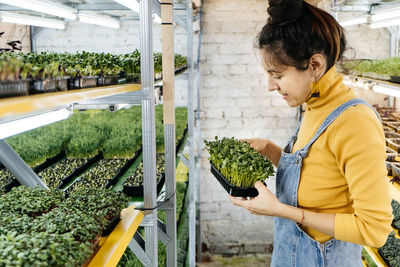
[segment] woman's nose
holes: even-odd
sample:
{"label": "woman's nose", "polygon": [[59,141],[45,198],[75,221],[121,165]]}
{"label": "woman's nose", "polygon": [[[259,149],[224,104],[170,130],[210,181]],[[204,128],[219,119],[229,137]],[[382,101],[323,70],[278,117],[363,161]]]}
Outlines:
{"label": "woman's nose", "polygon": [[278,84],[275,82],[273,78],[269,77],[268,78],[268,90],[271,91],[278,90],[279,88]]}

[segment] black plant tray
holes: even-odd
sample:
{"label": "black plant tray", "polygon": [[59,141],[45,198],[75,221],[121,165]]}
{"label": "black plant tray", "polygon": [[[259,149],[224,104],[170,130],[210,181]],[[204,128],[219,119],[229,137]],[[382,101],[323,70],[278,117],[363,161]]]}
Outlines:
{"label": "black plant tray", "polygon": [[68,90],[79,89],[94,87],[97,87],[98,85],[98,77],[96,76],[88,76],[86,77],[76,78],[72,78],[68,79]]}
{"label": "black plant tray", "polygon": [[99,152],[97,155],[90,159],[84,164],[81,166],[77,168],[69,175],[63,179],[62,179],[60,184],[58,187],[58,188],[62,188],[63,187],[70,182],[73,178],[78,176],[82,174],[86,169],[94,163],[98,161],[102,158],[102,152]]}
{"label": "black plant tray", "polygon": [[29,80],[20,80],[16,81],[0,81],[0,98],[3,97],[24,96],[28,95],[29,93],[29,84],[30,84]]}
{"label": "black plant tray", "polygon": [[63,150],[56,155],[50,158],[47,158],[45,162],[33,168],[33,171],[36,173],[38,173],[49,167],[55,163],[59,161],[65,157],[65,151]]}
{"label": "black plant tray", "polygon": [[253,187],[243,188],[245,187],[238,187],[233,185],[228,182],[222,174],[218,171],[214,165],[210,161],[211,167],[211,172],[216,178],[222,186],[231,196],[242,197],[255,197],[259,194],[258,193],[257,189]]}
{"label": "black plant tray", "polygon": [[[143,197],[144,193],[143,194],[144,190],[143,185],[132,186],[128,186],[124,185],[123,188],[122,192],[131,197]],[[165,173],[163,173],[162,175],[161,173],[161,178],[157,184],[157,195],[159,194],[165,182]]]}
{"label": "black plant tray", "polygon": [[12,188],[22,185],[17,181],[19,180],[13,179],[10,183],[6,184],[3,188],[6,193],[10,191],[11,191]]}
{"label": "black plant tray", "polygon": [[120,216],[120,214],[117,215],[109,221],[105,228],[106,229],[103,229],[101,236],[108,236],[115,228],[118,224],[121,219]]}
{"label": "black plant tray", "polygon": [[123,174],[125,173],[136,160],[138,158],[142,151],[142,147],[140,147],[135,153],[135,155],[125,163],[125,164],[112,179],[111,178],[108,184],[107,183],[107,188],[108,188],[115,185]]}
{"label": "black plant tray", "polygon": [[57,80],[53,79],[45,79],[43,80],[34,80],[31,82],[30,89],[30,94],[38,94],[52,92],[56,92],[57,90],[57,84],[58,84]]}

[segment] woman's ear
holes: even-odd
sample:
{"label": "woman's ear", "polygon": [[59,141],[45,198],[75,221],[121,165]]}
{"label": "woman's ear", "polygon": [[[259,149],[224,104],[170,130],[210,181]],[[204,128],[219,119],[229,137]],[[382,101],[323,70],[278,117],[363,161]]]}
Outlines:
{"label": "woman's ear", "polygon": [[326,70],[326,61],[325,57],[321,54],[315,54],[310,58],[309,65],[310,67],[316,82],[325,74]]}

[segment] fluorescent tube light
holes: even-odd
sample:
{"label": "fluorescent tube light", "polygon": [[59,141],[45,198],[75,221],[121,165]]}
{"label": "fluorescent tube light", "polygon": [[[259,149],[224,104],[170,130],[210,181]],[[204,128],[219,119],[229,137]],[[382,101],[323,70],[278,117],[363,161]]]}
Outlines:
{"label": "fluorescent tube light", "polygon": [[18,14],[16,13],[6,12],[2,11],[4,12],[0,12],[0,21],[9,23],[13,23],[26,25],[30,25],[40,27],[52,28],[57,29],[65,29],[65,23],[62,21],[53,19],[49,19],[40,17],[32,16]]}
{"label": "fluorescent tube light", "polygon": [[390,9],[392,10],[387,10],[383,11],[371,16],[371,20],[375,22],[376,21],[385,20],[393,18],[399,18],[400,16],[400,9]]}
{"label": "fluorescent tube light", "polygon": [[366,17],[360,17],[358,18],[357,18],[341,22],[340,23],[341,26],[344,27],[355,25],[367,23],[368,22],[368,18]]}
{"label": "fluorescent tube light", "polygon": [[2,139],[21,133],[49,124],[66,119],[73,113],[67,108],[56,110],[41,114],[23,118],[7,122],[0,123],[0,139]]}
{"label": "fluorescent tube light", "polygon": [[110,17],[96,15],[84,13],[80,13],[78,14],[79,18],[79,21],[84,23],[93,24],[101,26],[108,27],[116,29],[118,29],[120,28],[120,24],[119,20],[114,19]]}
{"label": "fluorescent tube light", "polygon": [[394,86],[379,84],[378,85],[374,85],[372,88],[372,90],[378,93],[379,93],[396,97],[400,97],[400,88]]}
{"label": "fluorescent tube light", "polygon": [[36,11],[42,13],[48,14],[72,20],[76,19],[77,10],[63,5],[49,2],[34,0],[0,0],[0,3],[7,4],[13,6],[19,7],[25,9]]}
{"label": "fluorescent tube light", "polygon": [[115,2],[120,4],[132,10],[137,13],[139,13],[139,9],[140,10],[138,1],[134,0],[114,0]]}
{"label": "fluorescent tube light", "polygon": [[381,28],[384,27],[395,26],[400,25],[400,18],[396,18],[398,19],[393,19],[381,21],[373,23],[370,24],[371,29]]}

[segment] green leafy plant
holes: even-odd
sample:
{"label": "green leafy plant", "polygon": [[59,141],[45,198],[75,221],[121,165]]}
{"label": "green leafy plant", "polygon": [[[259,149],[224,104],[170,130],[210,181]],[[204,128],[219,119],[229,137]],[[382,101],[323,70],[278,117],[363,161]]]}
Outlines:
{"label": "green leafy plant", "polygon": [[379,254],[383,257],[386,263],[390,266],[399,266],[400,260],[400,254],[398,253],[400,250],[400,239],[396,238],[396,234],[393,232],[391,233],[390,233],[386,242],[384,246],[378,249]]}
{"label": "green leafy plant", "polygon": [[251,148],[249,144],[233,138],[228,138],[224,137],[220,140],[216,136],[214,141],[205,141],[206,148],[210,154],[209,159],[217,169],[225,178],[232,185],[240,187],[253,187],[256,181],[263,181],[270,176],[274,174],[272,163],[259,153],[252,148]]}

